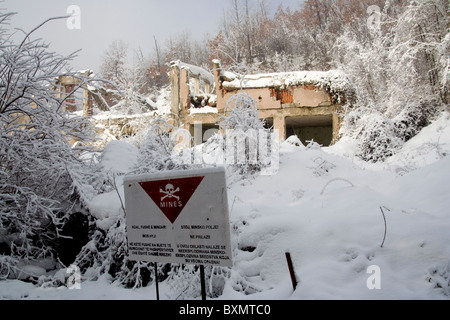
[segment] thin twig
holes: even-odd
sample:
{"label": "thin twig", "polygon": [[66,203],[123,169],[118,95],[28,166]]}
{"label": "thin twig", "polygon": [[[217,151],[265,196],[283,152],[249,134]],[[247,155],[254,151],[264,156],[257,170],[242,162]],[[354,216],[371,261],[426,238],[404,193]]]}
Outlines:
{"label": "thin twig", "polygon": [[352,186],[350,187],[354,187],[354,184],[350,181],[344,178],[335,178],[328,181],[328,182],[323,188],[320,194],[323,195],[325,191],[329,184],[331,184],[333,182],[338,181],[342,181],[346,182]]}
{"label": "thin twig", "polygon": [[123,211],[126,216],[126,211],[125,206],[122,200],[122,198],[119,191],[117,186],[115,177],[115,173],[113,173],[113,185],[116,192],[119,198],[121,205]]}
{"label": "thin twig", "polygon": [[385,240],[387,232],[387,224],[385,215],[382,207],[380,205],[380,208],[384,221],[385,228],[383,240],[381,246],[382,249],[385,241]]}

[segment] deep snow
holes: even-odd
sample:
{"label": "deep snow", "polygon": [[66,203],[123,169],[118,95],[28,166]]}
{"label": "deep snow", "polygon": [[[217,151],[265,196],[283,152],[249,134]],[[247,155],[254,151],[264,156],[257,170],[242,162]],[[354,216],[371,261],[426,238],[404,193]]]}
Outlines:
{"label": "deep snow", "polygon": [[[311,143],[308,147],[294,145],[295,139],[288,139],[280,149],[280,169],[276,175],[255,177],[229,186],[228,194],[232,232],[234,271],[242,276],[259,292],[246,296],[233,289],[233,280],[228,281],[220,299],[443,299],[450,299],[450,199],[448,185],[450,174],[450,113],[444,113],[441,117],[411,140],[394,156],[383,163],[372,164],[364,162],[355,157],[355,141],[344,139],[334,146],[325,149]],[[133,290],[122,288],[104,276],[96,281],[83,281],[80,290],[70,290],[66,287],[54,288],[41,288],[16,280],[0,281],[0,299],[155,299],[155,285]],[[124,173],[135,161],[137,150],[125,142],[112,142],[101,157],[105,169]],[[90,208],[106,229],[120,212],[120,205],[116,192],[94,197]],[[299,284],[293,293],[285,258],[285,251],[291,252]],[[369,277],[368,268],[374,265],[379,267],[381,288],[370,290],[367,285]],[[162,299],[174,297],[172,289],[163,282],[160,289]],[[385,241],[381,248],[385,227],[381,209],[385,213],[387,229]]]}

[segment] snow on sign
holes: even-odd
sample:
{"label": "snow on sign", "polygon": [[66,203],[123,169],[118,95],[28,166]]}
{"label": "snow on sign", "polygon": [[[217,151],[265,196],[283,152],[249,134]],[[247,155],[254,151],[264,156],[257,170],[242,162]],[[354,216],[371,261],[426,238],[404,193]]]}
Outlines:
{"label": "snow on sign", "polygon": [[140,261],[225,266],[232,266],[228,210],[227,190],[225,179],[225,170],[221,168],[206,169],[187,171],[172,171],[155,174],[124,177],[124,184],[127,231],[129,256],[131,260]]}

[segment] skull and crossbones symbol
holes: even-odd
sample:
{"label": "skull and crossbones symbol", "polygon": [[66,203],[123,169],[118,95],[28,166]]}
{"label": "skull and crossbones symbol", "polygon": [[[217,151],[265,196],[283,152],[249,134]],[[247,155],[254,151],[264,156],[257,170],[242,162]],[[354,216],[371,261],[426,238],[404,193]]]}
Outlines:
{"label": "skull and crossbones symbol", "polygon": [[178,189],[177,187],[176,190],[172,184],[167,184],[164,190],[160,188],[160,193],[165,194],[166,195],[161,198],[161,201],[165,200],[167,198],[175,198],[176,200],[180,200],[180,198],[179,197],[175,195],[175,193],[180,191],[179,187]]}

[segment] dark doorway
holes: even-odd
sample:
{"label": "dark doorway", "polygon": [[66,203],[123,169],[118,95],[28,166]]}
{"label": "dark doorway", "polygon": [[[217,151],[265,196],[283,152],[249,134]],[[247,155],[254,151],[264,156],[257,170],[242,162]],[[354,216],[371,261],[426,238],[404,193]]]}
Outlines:
{"label": "dark doorway", "polygon": [[290,117],[286,117],[286,138],[292,135],[296,135],[300,139],[304,145],[308,145],[308,141],[313,140],[323,146],[329,146],[331,143],[333,138],[332,119],[332,115],[326,115],[322,116],[312,116]]}

